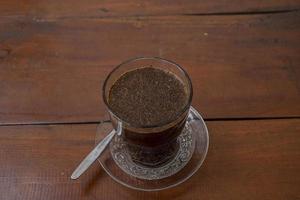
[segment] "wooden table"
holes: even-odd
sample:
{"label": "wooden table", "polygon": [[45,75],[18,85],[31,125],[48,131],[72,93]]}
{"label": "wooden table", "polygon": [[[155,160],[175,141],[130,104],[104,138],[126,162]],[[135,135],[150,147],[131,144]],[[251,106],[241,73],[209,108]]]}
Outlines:
{"label": "wooden table", "polygon": [[[25,1],[0,1],[0,199],[9,200],[22,199],[26,200],[127,199],[265,199],[300,199],[300,4],[299,0],[228,1],[222,0],[202,0],[144,1],[132,0],[125,2],[120,0],[106,1],[93,0],[88,2],[76,0],[61,0]],[[175,188],[159,192],[139,192],[128,189],[116,183],[95,163],[87,173],[78,180],[70,181],[70,174],[82,158],[93,148],[96,124],[103,119],[108,119],[102,99],[100,87],[108,73],[119,63],[129,58],[138,56],[158,56],[172,60],[183,66],[191,76],[194,87],[193,106],[201,112],[205,119],[210,133],[210,148],[204,164],[201,168],[190,180]]]}

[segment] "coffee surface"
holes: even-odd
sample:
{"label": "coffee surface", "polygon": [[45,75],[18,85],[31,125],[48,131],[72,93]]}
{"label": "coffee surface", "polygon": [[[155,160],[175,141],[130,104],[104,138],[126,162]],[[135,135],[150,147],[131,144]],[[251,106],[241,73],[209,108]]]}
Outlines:
{"label": "coffee surface", "polygon": [[149,67],[145,67],[126,72],[115,82],[110,90],[108,101],[113,111],[123,120],[136,127],[145,126],[153,126],[167,122],[176,119],[182,110],[188,103],[188,96],[185,88],[182,82],[173,74],[160,69]]}

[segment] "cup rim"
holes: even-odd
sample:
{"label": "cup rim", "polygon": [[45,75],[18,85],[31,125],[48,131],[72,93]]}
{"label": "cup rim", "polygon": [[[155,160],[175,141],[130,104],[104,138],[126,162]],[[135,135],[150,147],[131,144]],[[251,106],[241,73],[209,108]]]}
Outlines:
{"label": "cup rim", "polygon": [[[120,121],[122,121],[123,125],[134,128],[141,129],[147,129],[154,128],[163,127],[167,126],[176,121],[181,117],[183,113],[187,111],[190,107],[193,95],[193,89],[192,82],[187,72],[178,64],[172,61],[163,58],[157,57],[136,57],[127,60],[123,62],[118,65],[109,73],[104,82],[102,88],[102,97],[105,104],[109,111]],[[186,78],[187,78],[189,91],[190,91],[187,104],[183,107],[175,119],[170,120],[163,123],[159,123],[154,125],[146,126],[135,126],[128,122],[124,119],[120,118],[113,110],[108,102],[105,94],[106,90],[105,89],[108,81],[111,76],[114,72],[125,64],[136,61],[138,60],[156,60],[165,62],[173,65],[177,67],[181,73],[183,73]]]}

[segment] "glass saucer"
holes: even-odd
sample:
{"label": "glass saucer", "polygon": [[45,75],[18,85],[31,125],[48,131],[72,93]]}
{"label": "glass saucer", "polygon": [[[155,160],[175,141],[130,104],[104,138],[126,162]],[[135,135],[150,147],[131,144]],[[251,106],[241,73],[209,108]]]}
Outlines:
{"label": "glass saucer", "polygon": [[[178,136],[179,149],[176,156],[170,161],[158,167],[146,167],[133,162],[126,150],[126,145],[120,136],[116,136],[98,159],[101,165],[106,172],[112,178],[117,182],[127,187],[138,190],[147,191],[158,191],[176,186],[190,178],[201,166],[207,154],[209,143],[209,137],[207,128],[201,116],[195,109],[191,107],[185,127],[179,137]],[[107,121],[99,124],[96,134],[95,140],[96,144],[105,137],[105,134],[109,133],[112,129],[111,121]]]}

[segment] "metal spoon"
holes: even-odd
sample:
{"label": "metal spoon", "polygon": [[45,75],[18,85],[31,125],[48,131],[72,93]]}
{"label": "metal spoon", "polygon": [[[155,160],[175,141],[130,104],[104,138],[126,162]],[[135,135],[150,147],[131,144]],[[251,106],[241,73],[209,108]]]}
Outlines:
{"label": "metal spoon", "polygon": [[115,131],[114,129],[100,142],[99,143],[84,159],[75,170],[72,174],[71,177],[72,180],[76,179],[85,172],[94,161],[100,156],[103,151],[111,141],[115,135],[115,134],[120,135],[122,131],[122,126],[121,122],[118,122],[117,130]]}

